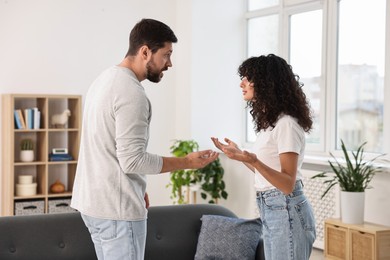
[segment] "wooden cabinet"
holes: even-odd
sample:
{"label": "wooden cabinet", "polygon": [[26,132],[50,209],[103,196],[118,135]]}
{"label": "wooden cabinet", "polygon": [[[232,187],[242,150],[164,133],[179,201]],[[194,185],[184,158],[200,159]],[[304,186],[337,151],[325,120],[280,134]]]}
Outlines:
{"label": "wooden cabinet", "polygon": [[[31,204],[34,207],[40,206],[39,210],[43,213],[49,213],[49,205],[56,201],[69,200],[71,197],[77,164],[78,155],[81,130],[81,113],[82,107],[81,96],[77,95],[43,95],[21,94],[4,94],[2,97],[2,182],[1,211],[2,215],[14,215],[16,206]],[[34,129],[18,129],[14,116],[14,111],[19,110],[23,111],[30,108],[36,108],[40,113],[39,128]],[[33,176],[34,183],[37,183],[37,187],[36,194],[32,195],[22,196],[17,195],[16,188],[17,183],[21,175]],[[34,144],[34,160],[31,162],[22,162],[20,159],[20,142],[24,139],[32,139]],[[68,153],[72,158],[61,161],[50,159],[49,155],[54,148],[64,148],[68,149]],[[50,120],[53,115],[62,114],[67,109],[71,112],[66,123],[62,128],[52,125]],[[60,193],[50,193],[50,186],[58,180],[65,185],[65,191]]]}
{"label": "wooden cabinet", "polygon": [[326,259],[332,259],[343,260],[347,259],[360,260],[381,260],[390,259],[390,227],[369,223],[365,223],[361,225],[346,224],[337,219],[327,219],[325,222],[325,251],[324,251]]}

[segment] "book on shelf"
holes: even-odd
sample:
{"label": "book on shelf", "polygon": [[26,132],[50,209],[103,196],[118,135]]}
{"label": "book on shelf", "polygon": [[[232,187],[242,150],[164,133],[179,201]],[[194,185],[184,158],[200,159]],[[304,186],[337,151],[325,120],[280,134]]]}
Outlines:
{"label": "book on shelf", "polygon": [[34,128],[33,124],[34,118],[33,119],[34,114],[33,113],[33,109],[29,108],[26,108],[24,111],[26,124],[26,128],[28,129],[32,129]]}
{"label": "book on shelf", "polygon": [[18,129],[25,129],[26,127],[25,120],[24,120],[22,111],[20,109],[16,109],[15,111],[14,109],[14,115],[16,127]]}
{"label": "book on shelf", "polygon": [[71,155],[67,153],[63,154],[56,154],[50,153],[49,156],[49,161],[69,161],[73,160],[73,157]]}
{"label": "book on shelf", "polygon": [[41,114],[39,110],[37,109],[39,108],[34,107],[33,110],[33,120],[34,118],[33,125],[33,129],[39,129],[40,127],[40,114]]}
{"label": "book on shelf", "polygon": [[34,108],[19,109],[15,109],[14,111],[15,125],[15,129],[40,129],[40,123],[41,113],[38,109],[38,108],[34,107]]}

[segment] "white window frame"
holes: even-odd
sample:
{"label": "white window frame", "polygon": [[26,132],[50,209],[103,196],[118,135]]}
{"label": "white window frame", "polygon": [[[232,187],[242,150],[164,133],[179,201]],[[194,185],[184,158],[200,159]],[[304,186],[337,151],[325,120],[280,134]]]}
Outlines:
{"label": "white window frame", "polygon": [[[341,155],[340,151],[336,150],[337,136],[337,96],[336,92],[337,80],[337,58],[338,0],[280,0],[278,5],[260,10],[251,11],[247,11],[245,15],[245,20],[261,16],[273,14],[278,14],[279,18],[279,41],[278,46],[279,54],[288,61],[289,57],[290,16],[304,12],[322,9],[323,14],[322,63],[320,113],[321,113],[320,132],[321,140],[319,144],[307,144],[306,151],[306,161],[313,163],[327,164],[327,160],[330,151],[337,156]],[[390,98],[390,3],[386,3],[386,37],[384,91],[385,100]],[[384,151],[386,154],[385,159],[390,160],[390,106],[388,102],[384,102]],[[246,141],[246,134],[248,130],[245,123],[244,136],[244,147],[251,147],[252,144]],[[368,159],[376,154],[368,155]]]}

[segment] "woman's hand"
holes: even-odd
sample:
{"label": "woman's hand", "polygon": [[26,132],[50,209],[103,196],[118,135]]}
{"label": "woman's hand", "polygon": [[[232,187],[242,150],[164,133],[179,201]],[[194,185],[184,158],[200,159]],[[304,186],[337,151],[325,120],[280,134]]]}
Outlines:
{"label": "woman's hand", "polygon": [[243,151],[239,149],[237,144],[227,138],[224,139],[226,143],[226,144],[221,143],[218,139],[219,138],[212,137],[211,139],[217,148],[221,150],[225,155],[231,159],[232,159],[246,163],[251,164],[257,161],[257,157],[254,153],[250,153],[246,151]]}
{"label": "woman's hand", "polygon": [[223,150],[229,147],[233,149],[237,149],[237,152],[241,152],[241,151],[238,147],[238,145],[229,139],[228,138],[224,138],[224,139],[227,144],[224,144],[219,141],[218,138],[212,137],[211,138],[211,139],[216,147],[223,152],[225,151]]}

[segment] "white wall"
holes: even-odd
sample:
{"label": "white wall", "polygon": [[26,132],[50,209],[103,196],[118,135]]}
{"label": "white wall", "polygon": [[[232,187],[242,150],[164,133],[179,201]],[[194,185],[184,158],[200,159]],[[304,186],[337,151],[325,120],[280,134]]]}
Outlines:
{"label": "white wall", "polygon": [[[127,50],[129,31],[136,22],[144,17],[155,18],[167,23],[175,32],[180,42],[174,45],[173,66],[166,74],[160,84],[143,83],[153,105],[153,115],[149,151],[163,155],[169,155],[169,149],[173,139],[185,139],[192,138],[198,141],[202,148],[212,148],[209,136],[228,137],[243,143],[243,103],[238,83],[237,68],[245,56],[245,20],[243,16],[246,1],[226,0],[142,0],[15,0],[0,2],[0,93],[80,94],[84,96],[90,84],[103,69],[120,62]],[[229,198],[221,203],[242,217],[254,217],[253,176],[241,164],[227,159],[221,155],[221,161],[225,169],[225,179]],[[390,175],[383,175],[375,178],[373,183],[374,189],[368,191],[366,213],[367,220],[390,225],[389,191]],[[165,187],[169,180],[169,174],[149,177],[148,190],[152,205],[162,205],[171,204],[169,189]]]}
{"label": "white wall", "polygon": [[[145,17],[155,18],[168,24],[175,32],[180,42],[174,45],[173,66],[166,74],[160,84],[144,82],[146,90],[153,104],[153,115],[149,152],[165,155],[169,155],[169,148],[173,140],[195,138],[203,148],[211,147],[209,136],[228,136],[232,138],[240,138],[241,132],[240,122],[241,102],[236,71],[244,52],[244,21],[242,17],[243,3],[239,1],[217,1],[167,0],[163,1],[149,0],[140,1],[98,0],[69,1],[53,0],[0,1],[0,93],[78,94],[84,96],[90,84],[102,70],[121,61],[127,50],[129,31],[138,20]],[[169,182],[169,174],[149,177],[148,191],[153,205],[171,204],[170,191],[165,187]],[[234,196],[235,190],[229,191],[237,184],[235,171],[231,173],[225,168],[229,197],[229,201],[223,202],[228,208],[231,201],[232,208],[237,214],[241,214],[240,201],[242,194]],[[221,5],[225,7],[224,12],[220,12]]]}
{"label": "white wall", "polygon": [[[17,1],[0,1],[0,93],[80,94],[84,97],[90,84],[103,69],[119,63],[127,52],[129,32],[136,22],[145,17],[157,19],[167,23],[175,32],[177,23],[176,10],[176,0],[155,1],[155,0],[132,1],[118,0],[85,0],[81,1],[71,0],[66,1],[56,0],[21,0]],[[153,118],[151,134],[150,151],[168,156],[169,152],[170,141],[175,138],[176,66],[166,73],[162,82],[158,84],[144,83],[145,87],[153,103]],[[169,194],[165,186],[168,180],[166,175],[156,181],[152,181],[150,190],[152,202],[156,204],[170,204]],[[186,38],[181,33],[177,33],[178,38]],[[175,64],[175,54],[173,58]]]}
{"label": "white wall", "polygon": [[210,136],[222,137],[228,137],[234,140],[241,141],[243,125],[242,119],[244,103],[242,97],[242,92],[239,86],[240,80],[236,70],[246,56],[245,48],[246,38],[244,13],[245,9],[244,1],[225,0],[201,1],[194,1],[193,10],[193,18],[194,28],[193,32],[192,61],[193,65],[192,72],[193,78],[192,85],[192,109],[191,113],[192,123],[191,129],[194,137],[202,146],[207,147],[211,146]]}

